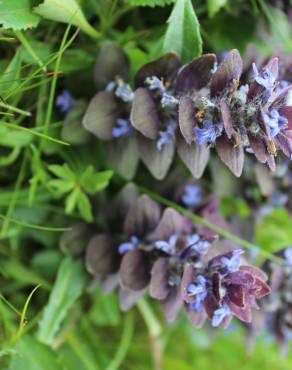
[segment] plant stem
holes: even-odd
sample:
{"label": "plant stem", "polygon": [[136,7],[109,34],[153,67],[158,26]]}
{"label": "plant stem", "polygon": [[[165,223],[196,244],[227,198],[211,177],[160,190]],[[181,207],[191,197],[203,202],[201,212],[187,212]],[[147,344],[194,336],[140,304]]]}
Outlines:
{"label": "plant stem", "polygon": [[47,68],[35,52],[30,44],[23,33],[20,31],[14,31],[15,34],[24,47],[32,57],[42,69],[45,73],[47,70]]}
{"label": "plant stem", "polygon": [[124,328],[119,346],[112,361],[110,363],[106,370],[118,370],[124,359],[128,351],[130,343],[132,338],[134,325],[133,324],[133,316],[132,312],[129,312],[126,316],[125,321]]}
{"label": "plant stem", "polygon": [[153,362],[155,370],[162,370],[162,347],[161,338],[162,328],[153,311],[145,298],[142,298],[138,301],[137,306],[141,314],[148,329],[151,348],[153,352]]}
{"label": "plant stem", "polygon": [[284,264],[282,259],[263,249],[244,239],[243,239],[236,235],[212,223],[196,214],[195,214],[174,202],[167,199],[141,186],[137,185],[140,191],[148,195],[153,199],[164,205],[175,209],[183,215],[192,219],[195,223],[203,225],[207,227],[222,236],[237,243],[237,244],[249,249],[255,250],[264,257],[269,259],[274,262],[278,264]]}

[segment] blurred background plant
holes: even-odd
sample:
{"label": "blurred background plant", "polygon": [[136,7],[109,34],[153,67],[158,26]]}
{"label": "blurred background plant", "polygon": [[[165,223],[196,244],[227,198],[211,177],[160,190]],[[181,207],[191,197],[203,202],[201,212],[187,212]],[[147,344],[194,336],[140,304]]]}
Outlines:
{"label": "blurred background plant", "polygon": [[[1,279],[0,302],[0,368],[15,370],[52,370],[177,369],[288,369],[292,364],[292,359],[282,357],[272,336],[264,331],[258,337],[251,353],[247,351],[246,328],[235,320],[227,331],[193,328],[182,312],[173,324],[166,325],[157,304],[147,298],[126,314],[120,311],[116,293],[102,294],[95,281],[91,281],[84,268],[83,260],[78,257],[88,241],[88,232],[106,226],[105,215],[109,213],[110,201],[127,180],[108,159],[106,146],[82,127],[81,123],[87,104],[98,88],[94,72],[97,57],[105,41],[112,41],[123,49],[129,60],[131,84],[137,70],[144,64],[170,51],[177,53],[185,63],[205,52],[215,52],[221,60],[227,50],[236,48],[248,56],[253,44],[263,59],[276,52],[292,53],[292,1],[233,0],[4,0],[0,4],[0,180],[0,217],[1,221],[0,262]],[[253,163],[247,164],[242,179],[238,180],[213,158],[202,180],[204,189],[219,196],[221,213],[231,224],[240,225],[240,235],[254,243],[263,251],[273,253],[280,248],[292,245],[289,193],[291,170],[286,165],[285,176],[268,176],[269,182],[259,182],[265,172],[256,172],[256,182]],[[153,179],[143,165],[139,164],[135,182],[158,193],[171,194],[172,178],[163,183]],[[174,176],[190,181],[190,174],[183,164],[175,161]],[[86,228],[74,235],[71,225],[87,221]],[[282,202],[274,194],[278,189],[289,198]],[[260,253],[250,254],[261,263],[263,259]],[[73,235],[67,240],[64,233],[72,230]]]}

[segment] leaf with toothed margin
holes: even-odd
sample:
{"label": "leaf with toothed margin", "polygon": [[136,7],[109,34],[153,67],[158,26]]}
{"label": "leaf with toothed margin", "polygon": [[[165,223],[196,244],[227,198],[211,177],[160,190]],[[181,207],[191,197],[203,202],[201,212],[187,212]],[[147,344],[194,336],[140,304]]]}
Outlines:
{"label": "leaf with toothed margin", "polygon": [[87,247],[86,251],[85,262],[86,268],[88,272],[94,275],[105,275],[113,273],[117,271],[119,264],[120,259],[117,251],[117,247],[114,242],[112,238],[108,235],[104,234],[98,234],[91,238]]}
{"label": "leaf with toothed margin", "polygon": [[235,176],[240,177],[243,169],[244,159],[244,150],[242,145],[241,144],[235,147],[228,139],[223,136],[220,136],[216,141],[216,149],[218,154],[220,158]]}
{"label": "leaf with toothed margin", "polygon": [[166,176],[171,165],[174,157],[175,151],[175,145],[173,142],[169,144],[163,145],[162,150],[158,151],[156,141],[149,140],[139,134],[138,141],[138,146],[140,154],[141,159],[152,175],[152,176],[158,180],[163,180]]}
{"label": "leaf with toothed margin", "polygon": [[183,96],[180,100],[179,105],[179,111],[178,116],[179,126],[181,133],[183,136],[187,144],[191,144],[193,141],[194,134],[193,133],[193,129],[195,125],[195,106],[193,101],[191,97],[187,96]]}
{"label": "leaf with toothed margin", "polygon": [[121,108],[112,92],[103,91],[94,96],[90,102],[88,107],[83,118],[83,123],[84,128],[93,134],[97,137],[103,140],[112,140],[112,130],[116,123],[117,118],[119,118],[121,114]]}
{"label": "leaf with toothed margin", "polygon": [[210,154],[210,150],[206,144],[200,145],[194,142],[190,146],[185,142],[183,138],[177,138],[177,147],[178,153],[181,159],[185,164],[190,171],[194,178],[200,178],[203,174],[208,162]]}
{"label": "leaf with toothed margin", "polygon": [[212,78],[210,89],[211,93],[211,97],[221,93],[224,89],[228,87],[230,83],[234,80],[239,81],[243,68],[243,63],[240,55],[237,49],[232,49],[227,55],[219,66]]}
{"label": "leaf with toothed margin", "polygon": [[199,90],[208,84],[209,80],[211,79],[212,73],[211,71],[216,61],[216,54],[206,54],[198,58],[183,66],[179,72],[177,76],[176,83],[176,93],[181,94],[195,90]]}
{"label": "leaf with toothed margin", "polygon": [[160,122],[156,106],[151,92],[145,88],[138,88],[135,92],[132,107],[130,119],[133,127],[146,137],[153,140],[157,139],[159,124]]}
{"label": "leaf with toothed margin", "polygon": [[149,267],[147,262],[142,251],[138,249],[134,249],[126,253],[122,259],[120,270],[120,283],[123,288],[127,288],[132,290],[137,291],[144,289],[148,284],[150,280],[150,276]]}
{"label": "leaf with toothed margin", "polygon": [[31,9],[30,0],[2,0],[0,3],[0,23],[4,29],[20,30],[24,30],[35,27],[38,25],[40,18],[38,15],[33,13]]}
{"label": "leaf with toothed margin", "polygon": [[177,72],[181,66],[181,62],[178,56],[174,53],[167,53],[161,57],[142,66],[137,72],[135,76],[135,83],[136,87],[141,87],[145,86],[145,81],[147,77],[152,77],[154,76],[162,80],[164,84],[171,83],[176,77]]}
{"label": "leaf with toothed margin", "polygon": [[151,271],[150,292],[150,296],[159,300],[162,300],[166,298],[169,293],[170,289],[170,287],[168,283],[169,276],[168,271],[168,258],[165,258],[161,257],[156,260],[153,266]]}

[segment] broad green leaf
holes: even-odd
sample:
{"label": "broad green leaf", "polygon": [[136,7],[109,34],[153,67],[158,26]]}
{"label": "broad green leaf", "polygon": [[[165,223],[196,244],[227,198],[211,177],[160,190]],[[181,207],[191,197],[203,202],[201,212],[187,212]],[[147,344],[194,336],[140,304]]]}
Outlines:
{"label": "broad green leaf", "polygon": [[76,0],[43,0],[45,1],[34,9],[35,12],[44,18],[63,23],[75,25],[75,26],[80,28],[83,31],[94,38],[99,38],[99,33],[89,24],[84,15],[81,8]]}
{"label": "broad green leaf", "polygon": [[292,221],[290,216],[288,212],[283,208],[274,208],[267,216],[263,218],[261,222],[256,225],[255,235],[256,243],[266,250],[273,252],[283,247],[292,245]]}
{"label": "broad green leaf", "polygon": [[212,17],[224,6],[227,4],[228,0],[207,0],[207,4],[208,12],[209,16]]}
{"label": "broad green leaf", "polygon": [[18,341],[15,348],[16,352],[12,357],[11,363],[10,370],[63,370],[57,359],[57,355],[52,349],[45,345],[41,343],[30,335],[25,335]]}
{"label": "broad green leaf", "polygon": [[202,54],[202,42],[199,23],[197,17],[193,8],[191,0],[177,0],[176,3],[168,20],[168,25],[163,44],[163,50],[166,52],[174,52],[181,56],[182,60],[185,62],[189,61],[194,58]]}
{"label": "broad green leaf", "polygon": [[[52,45],[48,42],[40,42],[30,38],[31,37],[27,37],[28,41],[34,52],[39,59],[40,60],[44,62],[48,61],[52,54]],[[22,45],[20,48],[21,58],[22,61],[26,64],[38,65],[37,61],[26,48]]]}
{"label": "broad green leaf", "polygon": [[0,23],[5,29],[9,29],[18,30],[31,28],[36,27],[39,21],[39,16],[33,13],[32,13],[29,0],[2,0],[0,3]]}
{"label": "broad green leaf", "polygon": [[127,0],[128,3],[134,6],[149,6],[153,7],[158,6],[165,6],[174,2],[176,1],[174,0]]}
{"label": "broad green leaf", "polygon": [[20,53],[21,52],[17,51],[2,75],[0,77],[0,94],[5,100],[5,94],[7,94],[9,90],[10,91],[16,89],[20,82],[20,78],[21,60]]}
{"label": "broad green leaf", "polygon": [[16,130],[11,128],[10,130],[8,127],[0,126],[0,145],[2,145],[8,147],[22,147],[27,145],[32,141],[33,137],[29,132],[25,132]]}
{"label": "broad green leaf", "polygon": [[79,297],[81,295],[85,281],[85,275],[81,261],[75,261],[68,257],[63,260],[60,266],[56,280],[52,291],[50,295],[49,301],[45,308],[44,314],[39,326],[38,335],[38,339],[42,342],[51,345],[68,311]]}

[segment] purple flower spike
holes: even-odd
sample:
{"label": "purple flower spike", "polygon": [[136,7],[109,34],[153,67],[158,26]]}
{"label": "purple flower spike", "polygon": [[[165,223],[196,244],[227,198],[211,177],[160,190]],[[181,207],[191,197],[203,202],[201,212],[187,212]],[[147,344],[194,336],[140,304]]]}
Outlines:
{"label": "purple flower spike", "polygon": [[275,85],[276,78],[272,72],[267,68],[264,69],[262,73],[262,77],[259,73],[255,63],[253,63],[252,66],[255,77],[255,81],[260,85],[264,87],[266,90],[271,91],[272,91]]}
{"label": "purple flower spike", "polygon": [[115,126],[112,130],[112,135],[114,138],[118,138],[122,136],[128,135],[131,132],[131,128],[130,123],[128,120],[120,118],[119,117],[116,121],[116,128]]}
{"label": "purple flower spike", "polygon": [[68,112],[71,108],[74,102],[74,100],[72,96],[68,90],[63,90],[60,95],[57,96],[56,101],[56,105],[60,110],[63,114],[64,113]]}
{"label": "purple flower spike", "polygon": [[181,199],[184,205],[185,205],[189,208],[192,208],[198,206],[202,201],[202,194],[201,187],[198,185],[188,185],[185,187],[185,191]]}
{"label": "purple flower spike", "polygon": [[120,254],[123,254],[136,248],[139,242],[138,238],[135,236],[131,236],[130,241],[126,242],[123,243],[119,245],[118,249]]}
{"label": "purple flower spike", "polygon": [[272,109],[271,112],[263,114],[263,118],[265,123],[270,129],[270,137],[274,137],[279,134],[279,132],[283,129],[287,127],[288,123],[288,122],[287,118],[280,115],[277,109]]}
{"label": "purple flower spike", "polygon": [[211,143],[216,141],[217,137],[219,137],[222,133],[223,126],[219,123],[214,123],[211,121],[207,120],[203,121],[203,128],[194,127],[193,131],[196,136],[195,141],[200,145],[204,144],[205,143]]}
{"label": "purple flower spike", "polygon": [[245,252],[241,249],[239,249],[234,251],[233,250],[231,258],[223,257],[221,258],[221,262],[227,267],[228,271],[229,272],[233,272],[237,271],[240,265],[241,261],[241,257],[240,256]]}
{"label": "purple flower spike", "polygon": [[218,327],[222,322],[225,318],[227,316],[231,314],[231,312],[229,308],[225,303],[223,306],[216,310],[214,312],[212,320],[212,323],[211,323],[213,327]]}

